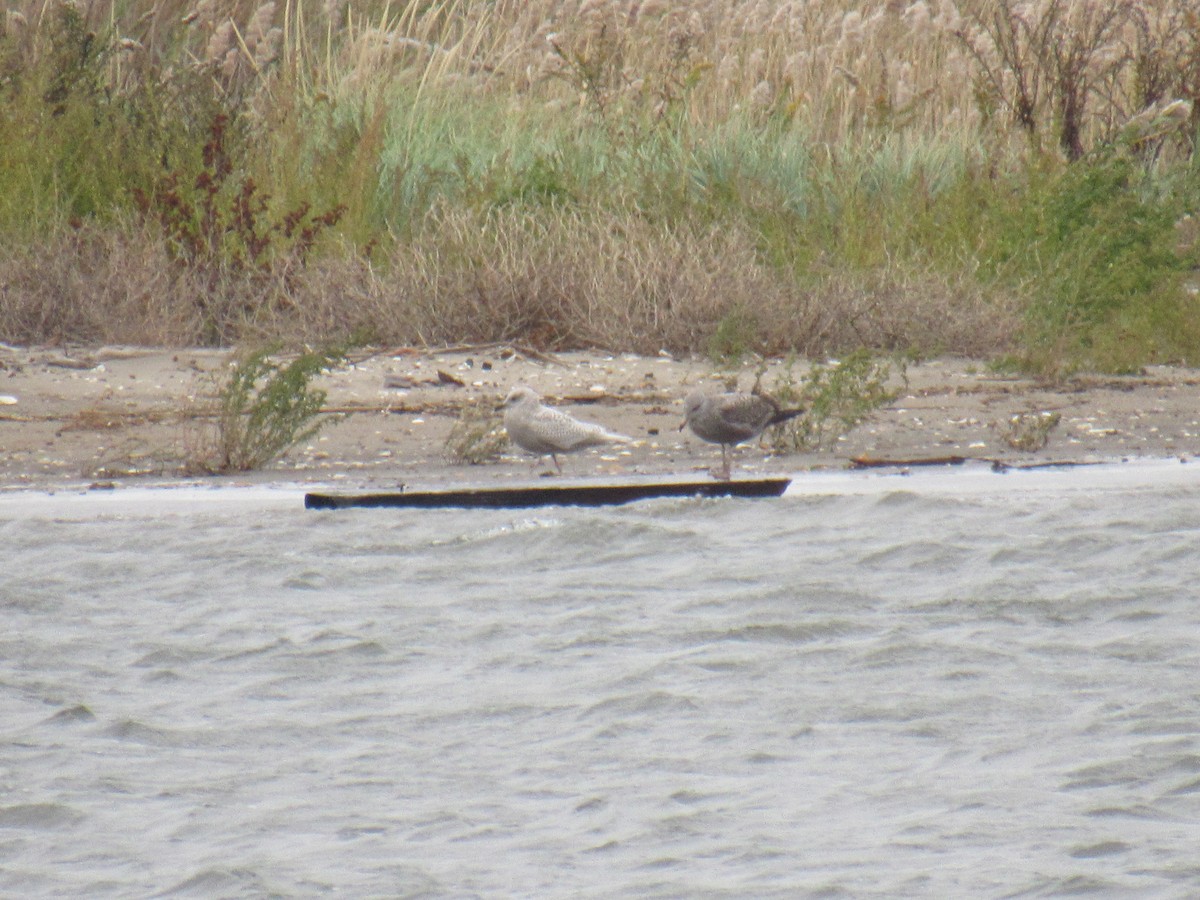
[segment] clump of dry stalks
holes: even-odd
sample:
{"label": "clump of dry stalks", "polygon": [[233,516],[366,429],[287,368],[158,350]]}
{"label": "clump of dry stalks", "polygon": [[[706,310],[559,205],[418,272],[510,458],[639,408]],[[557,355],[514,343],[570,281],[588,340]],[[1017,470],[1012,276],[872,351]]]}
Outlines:
{"label": "clump of dry stalks", "polygon": [[463,406],[445,441],[444,448],[446,457],[453,462],[470,465],[478,465],[494,461],[509,447],[509,441],[494,402],[486,398]]}

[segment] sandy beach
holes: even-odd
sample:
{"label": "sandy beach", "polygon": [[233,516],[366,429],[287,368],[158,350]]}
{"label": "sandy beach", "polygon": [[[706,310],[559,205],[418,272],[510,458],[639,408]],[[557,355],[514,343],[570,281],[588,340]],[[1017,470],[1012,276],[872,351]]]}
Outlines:
{"label": "sandy beach", "polygon": [[[590,450],[562,458],[565,477],[705,474],[721,458],[719,449],[680,429],[683,397],[698,384],[717,388],[728,372],[717,372],[710,361],[583,352],[540,354],[499,346],[432,351],[405,348],[357,352],[351,364],[318,380],[328,394],[326,408],[341,419],[263,470],[218,478],[186,474],[185,463],[201,446],[211,422],[212,397],[231,356],[226,350],[121,347],[33,348],[0,347],[0,487],[6,490],[196,483],[333,485],[355,490],[529,481],[552,467],[512,447],[496,461],[475,465],[458,464],[447,454],[446,439],[465,408],[498,403],[514,384],[529,384],[556,407],[635,438],[633,445]],[[1053,385],[995,372],[980,360],[938,359],[909,365],[897,397],[823,451],[776,455],[756,443],[741,446],[735,454],[734,477],[822,469],[845,469],[865,461],[911,467],[964,457],[1020,466],[1111,461],[1138,457],[1189,459],[1200,450],[1200,371],[1159,366],[1131,376],[1088,376]],[[1042,417],[1056,421],[1040,449],[1023,446],[1015,417],[1025,424]],[[769,389],[786,372],[783,361],[772,361],[762,382]],[[739,387],[750,388],[758,364],[752,361],[739,370]]]}

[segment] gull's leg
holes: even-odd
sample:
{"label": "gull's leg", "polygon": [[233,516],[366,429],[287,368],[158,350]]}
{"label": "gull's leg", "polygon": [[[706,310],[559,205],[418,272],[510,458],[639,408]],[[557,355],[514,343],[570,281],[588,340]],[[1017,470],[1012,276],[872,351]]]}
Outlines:
{"label": "gull's leg", "polygon": [[721,443],[722,455],[722,469],[710,469],[710,475],[719,480],[730,480],[730,462],[728,457],[727,446]]}
{"label": "gull's leg", "polygon": [[[554,464],[558,470],[557,474],[561,474],[562,471],[555,454],[540,454],[535,457],[534,465],[535,469],[540,468],[543,455],[549,455]],[[547,468],[546,470],[538,473],[540,477],[546,477],[555,476],[555,472]]]}

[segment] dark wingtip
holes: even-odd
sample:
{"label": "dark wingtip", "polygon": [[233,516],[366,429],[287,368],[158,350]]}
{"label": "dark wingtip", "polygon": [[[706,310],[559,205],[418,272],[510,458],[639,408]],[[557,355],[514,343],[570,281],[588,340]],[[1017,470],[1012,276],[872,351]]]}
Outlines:
{"label": "dark wingtip", "polygon": [[806,410],[803,408],[793,408],[795,409],[778,410],[769,423],[771,425],[777,425],[803,414]]}

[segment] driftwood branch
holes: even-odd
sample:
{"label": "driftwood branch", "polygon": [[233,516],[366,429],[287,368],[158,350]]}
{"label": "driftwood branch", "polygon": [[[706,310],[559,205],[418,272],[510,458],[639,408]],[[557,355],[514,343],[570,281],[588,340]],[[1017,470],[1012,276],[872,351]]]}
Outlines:
{"label": "driftwood branch", "polygon": [[994,471],[1022,470],[1099,465],[1101,461],[1063,460],[1023,463],[1012,463],[996,458],[949,455],[947,456],[907,458],[882,458],[862,456],[849,459],[850,467],[855,469],[878,468],[911,468],[916,467],[961,465],[967,462],[989,463]]}

